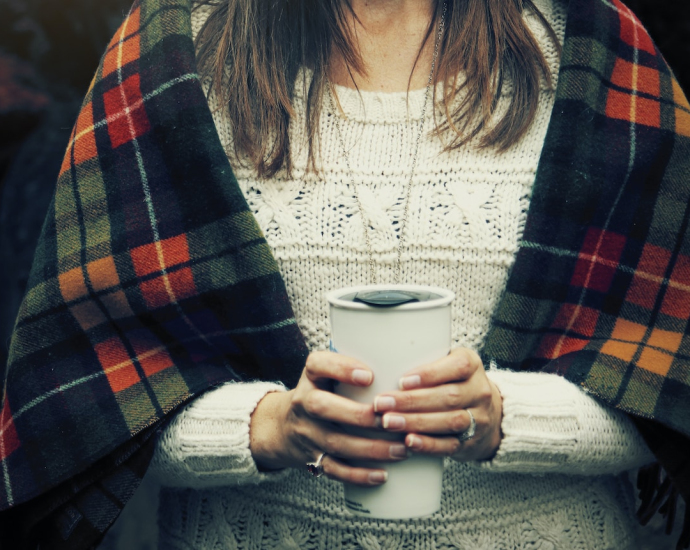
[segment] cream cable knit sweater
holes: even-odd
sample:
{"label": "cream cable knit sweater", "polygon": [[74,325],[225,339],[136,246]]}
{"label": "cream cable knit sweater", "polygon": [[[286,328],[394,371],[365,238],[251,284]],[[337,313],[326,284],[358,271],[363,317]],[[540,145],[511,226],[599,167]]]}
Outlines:
{"label": "cream cable knit sweater", "polygon": [[[229,384],[208,393],[184,408],[162,435],[152,469],[167,487],[161,494],[160,548],[210,549],[221,548],[389,549],[456,548],[464,549],[529,548],[617,549],[634,547],[631,487],[625,472],[654,459],[625,415],[604,407],[563,378],[541,373],[514,373],[491,368],[489,375],[504,396],[503,441],[492,462],[466,464],[446,462],[442,510],[428,518],[393,522],[351,516],[343,506],[341,485],[328,479],[311,480],[305,472],[291,470],[271,474],[259,473],[249,451],[250,414],[267,391],[285,391],[281,385],[264,382]],[[338,116],[367,217],[380,281],[393,280],[398,235],[417,124],[425,91],[397,94],[362,93],[336,88],[344,114],[321,117],[322,177],[304,174],[306,159],[301,118],[293,125],[296,177],[279,176],[269,181],[258,180],[251,169],[234,163],[240,185],[279,262],[299,324],[311,349],[326,349],[330,335],[324,294],[330,289],[368,282],[368,259],[362,224],[331,116]],[[529,134],[505,154],[469,147],[444,155],[439,139],[426,138],[421,144],[413,185],[402,270],[402,282],[436,285],[453,289],[457,295],[453,308],[453,344],[480,349],[492,311],[503,289],[525,221],[530,192],[553,102],[553,92],[543,87],[539,112]],[[536,2],[562,40],[566,10],[559,0]],[[557,52],[533,17],[527,16],[555,74],[558,66]],[[222,142],[231,150],[227,121],[219,113],[215,121]],[[197,10],[192,21],[196,33],[207,14]],[[303,115],[303,103],[298,96],[295,107]]]}

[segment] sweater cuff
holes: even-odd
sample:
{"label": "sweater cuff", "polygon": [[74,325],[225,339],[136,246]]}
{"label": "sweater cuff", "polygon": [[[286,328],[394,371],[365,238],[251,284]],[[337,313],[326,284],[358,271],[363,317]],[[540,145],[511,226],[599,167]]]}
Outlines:
{"label": "sweater cuff", "polygon": [[163,485],[199,488],[260,482],[281,475],[282,471],[271,472],[259,471],[249,449],[251,416],[259,402],[269,392],[287,390],[282,384],[266,382],[230,383],[209,391],[185,407],[165,429],[159,440],[152,464],[153,472]]}
{"label": "sweater cuff", "polygon": [[576,406],[576,392],[570,391],[572,384],[552,374],[538,373],[522,373],[500,370],[488,370],[487,375],[497,387],[503,398],[503,417],[501,425],[503,437],[497,452],[492,460],[480,463],[483,469],[524,473],[542,473],[561,469],[576,450],[580,426]]}
{"label": "sweater cuff", "polygon": [[544,373],[515,372],[493,369],[486,374],[496,385],[503,397],[502,440],[496,455],[491,461],[479,463],[481,468],[497,471],[534,474],[557,473],[576,475],[592,475],[615,474],[634,469],[654,461],[654,457],[632,422],[624,412],[608,407],[583,391],[580,387],[557,375]]}

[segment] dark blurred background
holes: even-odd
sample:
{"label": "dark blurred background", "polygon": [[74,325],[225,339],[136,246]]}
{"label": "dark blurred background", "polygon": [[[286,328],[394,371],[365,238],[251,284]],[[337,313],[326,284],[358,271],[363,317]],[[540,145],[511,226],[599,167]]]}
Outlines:
{"label": "dark blurred background", "polygon": [[9,335],[27,279],[36,240],[49,202],[69,136],[82,99],[105,47],[131,4],[131,0],[0,0],[0,375],[4,369]]}

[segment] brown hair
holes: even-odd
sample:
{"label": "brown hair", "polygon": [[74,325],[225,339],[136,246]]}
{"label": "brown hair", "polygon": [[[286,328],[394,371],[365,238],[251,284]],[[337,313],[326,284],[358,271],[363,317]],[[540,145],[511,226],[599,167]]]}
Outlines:
{"label": "brown hair", "polygon": [[[333,52],[337,51],[351,71],[363,72],[364,68],[346,24],[346,16],[354,16],[349,0],[200,0],[200,4],[215,6],[197,38],[197,63],[202,80],[211,82],[210,90],[228,110],[236,156],[246,155],[262,177],[271,176],[281,169],[292,170],[288,124],[293,116],[292,99],[300,67],[307,67],[314,72],[306,94],[307,130],[310,162],[312,166],[328,64]],[[494,146],[504,150],[519,140],[528,129],[536,114],[541,76],[551,86],[550,70],[537,42],[522,17],[523,8],[529,8],[538,16],[556,45],[560,48],[553,30],[531,0],[447,0],[446,26],[440,45],[435,81],[444,83],[443,104],[446,116],[435,131],[439,134],[450,131],[449,149],[460,147],[483,131],[480,146]],[[493,126],[489,123],[495,114],[499,97],[507,80],[512,83],[513,90],[508,109]],[[437,0],[425,41],[431,38],[444,2]],[[461,102],[453,101],[459,92],[465,93]]]}

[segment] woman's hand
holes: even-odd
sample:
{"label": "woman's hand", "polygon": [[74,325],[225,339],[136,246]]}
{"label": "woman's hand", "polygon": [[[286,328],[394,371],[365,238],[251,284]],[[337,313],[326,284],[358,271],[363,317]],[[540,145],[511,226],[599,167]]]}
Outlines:
{"label": "woman's hand", "polygon": [[[379,424],[389,432],[406,432],[405,444],[414,452],[446,456],[461,461],[490,459],[495,454],[501,441],[502,399],[498,389],[487,377],[481,360],[475,352],[465,348],[457,348],[441,360],[415,369],[406,374],[400,381],[401,390],[377,395],[375,402],[375,411],[380,415]],[[469,409],[476,420],[476,433],[471,439],[461,442],[458,437],[470,427]]]}
{"label": "woman's hand", "polygon": [[377,425],[373,405],[361,404],[331,392],[333,381],[367,387],[373,380],[373,372],[360,361],[338,354],[324,351],[310,354],[300,380],[296,388],[288,392],[269,393],[260,401],[252,415],[250,426],[250,449],[256,462],[260,467],[271,469],[290,467],[304,469],[307,462],[313,462],[322,452],[326,453],[322,463],[326,475],[334,479],[364,485],[379,485],[387,479],[385,470],[354,467],[344,461],[349,459],[385,461],[398,460],[407,457],[407,449],[401,442],[360,437],[346,433],[340,425],[346,425],[375,429]]}

